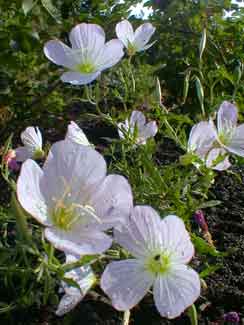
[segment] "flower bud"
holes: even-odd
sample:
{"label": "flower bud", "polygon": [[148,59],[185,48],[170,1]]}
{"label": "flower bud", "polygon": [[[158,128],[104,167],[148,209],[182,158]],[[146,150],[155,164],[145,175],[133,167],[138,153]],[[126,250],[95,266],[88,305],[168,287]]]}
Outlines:
{"label": "flower bud", "polygon": [[224,320],[225,322],[229,322],[235,324],[239,324],[240,320],[239,314],[237,312],[233,311],[231,312],[227,312],[229,313],[224,314]]}
{"label": "flower bud", "polygon": [[204,232],[208,232],[208,227],[207,223],[205,219],[205,217],[202,210],[197,210],[195,213],[194,217],[196,222],[199,226]]}

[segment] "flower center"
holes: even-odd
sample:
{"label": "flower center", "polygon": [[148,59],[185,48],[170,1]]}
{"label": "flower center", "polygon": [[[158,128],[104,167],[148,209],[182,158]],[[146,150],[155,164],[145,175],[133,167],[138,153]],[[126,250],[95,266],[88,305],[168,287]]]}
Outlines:
{"label": "flower center", "polygon": [[154,255],[152,258],[150,258],[147,264],[147,269],[151,272],[156,274],[160,273],[161,274],[166,273],[169,269],[171,264],[170,257],[168,253],[162,253]]}
{"label": "flower center", "polygon": [[95,71],[95,68],[93,64],[89,62],[85,62],[87,63],[84,63],[77,65],[76,70],[80,72],[81,73],[87,74],[91,73]]}
{"label": "flower center", "polygon": [[[72,194],[72,190],[69,184],[63,178],[64,186],[64,192],[59,199],[53,198],[54,204],[50,212],[50,214],[53,224],[58,228],[65,231],[69,231],[73,228],[78,225],[86,228],[93,223],[101,223],[100,218],[96,214],[96,212],[93,207],[87,204],[80,204],[73,201]],[[89,200],[87,197],[87,203]]]}
{"label": "flower center", "polygon": [[33,156],[34,160],[42,159],[44,157],[44,153],[42,149],[41,148],[37,148],[39,149],[36,149]]}
{"label": "flower center", "polygon": [[223,132],[219,133],[218,138],[219,136],[219,140],[222,144],[227,146],[231,141],[233,134],[233,130],[229,130],[228,132]]}
{"label": "flower center", "polygon": [[52,220],[55,226],[62,230],[69,231],[77,220],[78,219],[78,215],[75,213],[75,209],[74,205],[71,204],[70,206],[58,205],[54,207],[52,214]]}
{"label": "flower center", "polygon": [[136,51],[136,49],[134,45],[129,41],[128,40],[127,51],[128,55],[131,56],[135,55]]}

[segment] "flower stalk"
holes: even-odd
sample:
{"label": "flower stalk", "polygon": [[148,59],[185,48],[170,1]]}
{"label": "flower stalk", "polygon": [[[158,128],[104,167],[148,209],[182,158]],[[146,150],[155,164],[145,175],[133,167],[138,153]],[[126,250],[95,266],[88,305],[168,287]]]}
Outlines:
{"label": "flower stalk", "polygon": [[22,241],[30,242],[31,240],[30,233],[28,228],[28,224],[26,216],[19,204],[17,200],[16,195],[15,193],[12,193],[11,202],[11,208],[13,212],[16,217],[16,224],[19,237]]}

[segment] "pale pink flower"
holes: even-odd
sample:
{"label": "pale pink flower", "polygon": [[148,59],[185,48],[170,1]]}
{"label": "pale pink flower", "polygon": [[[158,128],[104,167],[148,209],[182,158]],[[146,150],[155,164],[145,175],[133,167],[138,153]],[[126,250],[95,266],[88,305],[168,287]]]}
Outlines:
{"label": "pale pink flower", "polygon": [[136,145],[142,145],[146,144],[147,140],[148,139],[155,136],[158,130],[158,128],[156,122],[154,121],[147,123],[144,115],[141,111],[134,110],[131,115],[130,119],[126,119],[125,123],[118,123],[118,131],[120,138],[124,139],[127,135],[128,136],[134,141]]}
{"label": "pale pink flower", "polygon": [[121,60],[124,54],[123,49],[123,45],[121,41],[117,39],[113,39],[106,43],[105,42],[105,34],[103,29],[99,25],[82,23],[74,27],[69,34],[69,39],[71,44],[71,48],[58,40],[52,40],[47,42],[44,47],[44,53],[49,60],[58,65],[67,68],[69,71],[63,73],[61,77],[61,81],[77,85],[89,84],[99,76],[102,71],[115,65]]}
{"label": "pale pink flower", "polygon": [[121,246],[129,251],[134,258],[118,261],[111,262],[106,268],[101,279],[101,287],[107,295],[111,298],[113,306],[118,310],[126,311],[134,307],[144,297],[151,287],[153,287],[153,294],[155,303],[158,310],[163,317],[174,318],[178,316],[187,308],[193,304],[200,294],[200,279],[198,274],[191,268],[187,266],[194,253],[194,249],[187,231],[182,220],[176,216],[172,215],[166,217],[162,220],[154,209],[148,206],[138,206],[134,208],[130,221],[127,226],[115,232],[115,239]]}
{"label": "pale pink flower", "polygon": [[126,222],[130,214],[132,207],[132,195],[130,185],[124,177],[119,175],[110,175],[106,176],[107,169],[105,159],[96,151],[88,146],[81,145],[71,141],[64,140],[53,144],[51,148],[42,170],[35,161],[29,159],[23,163],[21,171],[17,183],[17,196],[20,203],[24,209],[38,221],[45,226],[45,237],[58,249],[74,255],[81,255],[101,253],[110,247],[112,240],[104,231],[114,226],[118,226]]}
{"label": "pale pink flower", "polygon": [[149,44],[148,43],[155,31],[155,27],[153,27],[151,23],[145,23],[138,27],[134,33],[131,23],[127,20],[123,20],[116,25],[116,32],[118,39],[120,39],[128,50],[128,55],[132,55],[138,52],[146,50],[152,46],[155,42],[153,42]]}
{"label": "pale pink flower", "polygon": [[30,158],[35,159],[39,159],[43,157],[44,153],[42,147],[42,136],[40,131],[38,127],[29,126],[21,134],[21,139],[24,146],[16,148],[15,150],[16,154],[16,160],[20,162],[24,162],[26,160]]}

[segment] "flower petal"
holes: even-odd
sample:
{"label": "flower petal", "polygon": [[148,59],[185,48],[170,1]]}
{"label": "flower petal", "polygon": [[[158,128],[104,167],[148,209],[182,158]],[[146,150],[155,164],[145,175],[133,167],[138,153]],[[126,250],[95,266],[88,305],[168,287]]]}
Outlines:
{"label": "flower petal", "polygon": [[154,137],[156,134],[158,130],[158,129],[157,125],[155,121],[152,121],[148,123],[144,126],[144,128],[139,131],[141,131],[139,135],[141,137],[145,139],[145,140],[151,137]]}
{"label": "flower petal", "polygon": [[132,43],[134,40],[134,35],[133,28],[131,24],[128,20],[124,20],[120,22],[116,25],[116,34],[119,40],[120,39],[122,41],[125,47],[128,47],[129,43]]}
{"label": "flower petal", "polygon": [[229,151],[242,157],[244,157],[244,124],[239,125],[241,126],[236,127],[233,137],[230,144],[225,148],[229,150]]}
{"label": "flower petal", "polygon": [[105,34],[103,28],[96,24],[92,24],[83,23],[76,25],[71,31],[69,37],[73,49],[85,49],[90,48],[94,50],[92,51],[96,51],[96,49],[100,49],[104,45],[105,41]]}
{"label": "flower petal", "polygon": [[[125,137],[124,133],[125,132],[127,132],[128,131],[126,127],[126,124],[121,122],[117,124],[118,128],[118,133],[120,138],[122,139],[126,138]],[[124,130],[124,132],[122,131]]]}
{"label": "flower petal", "polygon": [[194,270],[190,268],[185,265],[175,265],[169,272],[167,275],[158,276],[154,284],[153,293],[156,306],[162,317],[166,317],[170,319],[174,318],[180,315],[186,308],[191,306],[200,295],[200,279],[198,274]]}
{"label": "flower petal", "polygon": [[21,162],[23,162],[30,158],[32,158],[33,154],[33,151],[27,149],[29,148],[23,146],[21,147],[19,147],[15,149],[16,157],[16,161]]}
{"label": "flower petal", "polygon": [[132,212],[131,218],[129,223],[124,227],[120,230],[115,231],[114,234],[115,239],[119,244],[130,252],[134,256],[139,258],[148,256],[153,252],[158,251],[162,247],[161,228],[161,220],[159,216],[155,210],[149,206],[136,206]]}
{"label": "flower petal", "polygon": [[156,29],[155,28],[151,23],[145,23],[138,27],[135,32],[135,38],[133,44],[137,51],[143,51],[145,48],[146,44],[147,44],[154,33]]}
{"label": "flower petal", "polygon": [[196,153],[200,158],[204,159],[205,156],[211,148],[213,144],[217,137],[217,133],[215,127],[212,123],[204,121],[193,126],[191,130],[188,142],[188,151],[192,151]]}
{"label": "flower petal", "polygon": [[183,221],[178,217],[174,215],[169,215],[162,220],[161,228],[163,241],[163,247],[170,252],[174,252],[174,254],[171,258],[174,262],[181,263],[185,263],[189,262],[194,254],[194,247],[190,239],[189,234],[186,229]]}
{"label": "flower petal", "polygon": [[38,127],[27,127],[21,134],[21,139],[24,145],[34,151],[37,149],[42,148],[42,136],[40,131]]}
{"label": "flower petal", "polygon": [[134,110],[131,115],[130,120],[130,126],[134,128],[136,123],[139,130],[143,128],[144,128],[146,121],[144,114],[142,112],[135,110]]}
{"label": "flower petal", "polygon": [[73,142],[64,140],[53,144],[50,150],[43,168],[44,176],[47,186],[45,190],[45,196],[51,205],[54,199],[56,200],[62,197],[64,193],[68,191],[72,202],[80,204],[89,204],[90,195],[93,187],[96,187],[103,180],[106,175],[106,163],[103,157],[95,150],[88,146],[84,146]]}
{"label": "flower petal", "polygon": [[61,299],[57,308],[56,312],[55,312],[57,316],[61,317],[75,308],[83,298],[84,297],[80,294],[81,295],[74,295],[64,294]]}
{"label": "flower petal", "polygon": [[93,73],[82,74],[78,72],[69,71],[64,73],[61,76],[61,80],[64,82],[69,83],[73,85],[83,85],[88,84],[95,80],[100,74],[100,71],[97,71]]}
{"label": "flower petal", "polygon": [[100,55],[95,58],[95,62],[94,63],[97,69],[100,70],[104,70],[115,65],[116,64],[121,60],[124,54],[123,48],[123,44],[120,40],[116,39],[111,40],[105,44],[103,51]]}
{"label": "flower petal", "polygon": [[[86,294],[96,281],[96,278],[93,272],[91,267],[88,265],[84,265],[84,266],[76,268],[70,271],[65,273],[65,277],[73,280],[79,285],[80,289],[76,287],[70,285],[66,282],[62,280],[62,288],[65,293],[61,299],[56,311],[56,315],[62,316],[70,311],[75,308],[78,303],[83,299]],[[71,255],[66,255],[66,263],[72,263],[78,261],[79,257]]]}
{"label": "flower petal", "polygon": [[130,259],[132,260],[127,260],[115,262],[110,263],[106,268],[101,278],[101,287],[103,291],[107,294],[112,301],[113,307],[118,310],[128,310],[132,308],[145,296],[147,292],[153,284],[154,279],[153,275],[147,272],[142,264],[138,260]]}
{"label": "flower petal", "polygon": [[46,43],[44,47],[44,53],[47,58],[54,63],[61,66],[72,69],[74,67],[78,64],[80,63],[80,55],[78,55],[69,47],[62,42],[58,40],[51,40]]}
{"label": "flower petal", "polygon": [[105,178],[103,182],[98,188],[92,195],[91,200],[91,205],[95,210],[96,215],[100,218],[102,223],[101,225],[102,229],[106,229],[119,226],[127,222],[133,207],[133,200],[131,188],[127,180],[123,176],[117,175],[110,175]]}
{"label": "flower petal", "polygon": [[75,122],[71,121],[69,125],[68,126],[67,134],[66,135],[65,140],[69,140],[82,145],[86,146],[90,146],[90,144],[85,134],[82,130]]}
{"label": "flower petal", "polygon": [[[206,160],[206,166],[215,170],[222,171],[228,169],[231,165],[228,158],[226,150],[222,148],[213,148],[209,153]],[[214,161],[221,155],[226,156],[220,163],[214,164]]]}
{"label": "flower petal", "polygon": [[28,159],[23,163],[19,177],[17,183],[17,196],[20,203],[22,207],[38,221],[42,224],[46,225],[50,225],[51,223],[48,217],[48,213],[46,203],[45,205],[45,200],[42,194],[41,184],[41,180],[43,177],[43,172],[41,168],[32,160]]}
{"label": "flower petal", "polygon": [[221,105],[218,111],[217,120],[218,133],[224,133],[224,134],[229,131],[228,130],[233,128],[236,127],[237,123],[238,113],[236,106],[227,101],[224,101]]}
{"label": "flower petal", "polygon": [[63,251],[67,253],[80,256],[82,255],[99,254],[104,252],[110,247],[112,243],[112,239],[101,231],[94,230],[90,230],[86,232],[84,230],[81,232],[78,226],[78,229],[74,229],[70,231],[63,231],[54,227],[50,227],[45,229],[45,238],[53,244],[56,249]]}

